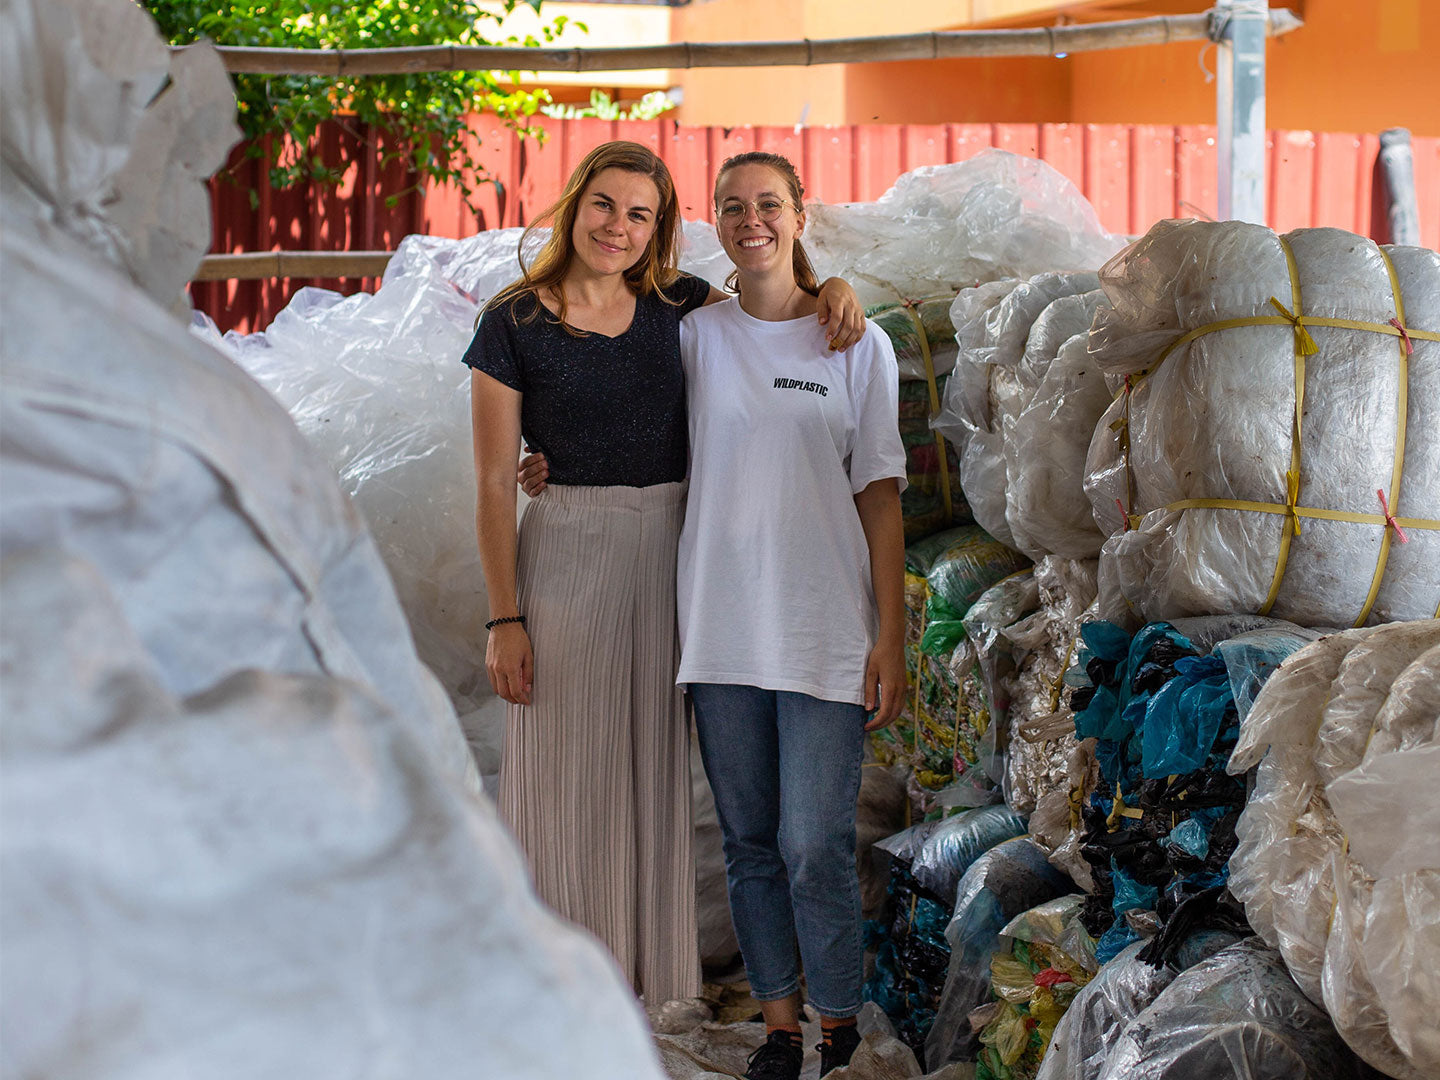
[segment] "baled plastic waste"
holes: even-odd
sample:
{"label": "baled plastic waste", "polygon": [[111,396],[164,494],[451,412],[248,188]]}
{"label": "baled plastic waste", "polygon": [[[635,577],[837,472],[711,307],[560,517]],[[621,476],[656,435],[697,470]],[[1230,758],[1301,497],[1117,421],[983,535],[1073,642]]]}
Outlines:
{"label": "baled plastic waste", "polygon": [[1099,1080],[1191,1080],[1198,1077],[1233,1077],[1248,1080],[1362,1080],[1367,1071],[1336,1034],[1327,1016],[1299,991],[1276,951],[1251,937],[1221,951],[1177,976],[1123,1031],[1098,1074]]}
{"label": "baled plastic waste", "polygon": [[[1339,626],[1433,617],[1440,602],[1440,316],[1440,253],[1418,248],[1385,247],[1338,229],[1302,229],[1281,237],[1261,226],[1238,222],[1166,221],[1107,264],[1100,277],[1111,306],[1099,310],[1089,349],[1118,395],[1095,430],[1085,479],[1096,521],[1108,534],[1101,569],[1106,618],[1122,618],[1127,605],[1147,620],[1226,612],[1267,614],[1306,626]],[[1129,527],[1114,532],[1123,505]]]}
{"label": "baled plastic waste", "polygon": [[522,859],[484,799],[449,701],[417,656],[387,573],[359,515],[277,402],[227,358],[189,335],[168,306],[210,240],[202,181],[233,139],[233,101],[219,57],[206,45],[171,55],[143,11],[125,0],[17,0],[0,10],[0,235],[7,278],[0,300],[0,651],[4,768],[0,840],[3,1031],[7,1068],[21,1075],[234,1076],[384,1072],[431,1076],[660,1076],[635,1001],[597,945],[545,913],[528,888]]}
{"label": "baled plastic waste", "polygon": [[990,958],[1000,947],[1000,934],[1009,921],[1024,911],[1069,892],[1073,886],[1067,876],[1048,863],[1045,851],[1025,836],[1001,842],[972,863],[958,883],[953,914],[944,934],[951,947],[950,961],[936,1016],[926,1040],[925,1057],[932,1068],[945,1062],[972,1060],[980,1047],[967,1017],[988,998],[990,984]]}
{"label": "baled plastic waste", "polygon": [[[1047,472],[1028,486],[1019,486],[1022,472],[1028,475],[1035,446],[1035,418],[1022,430],[1016,428],[1021,416],[1036,399],[1052,364],[1068,341],[1088,331],[1095,310],[1105,301],[1095,272],[1062,273],[1051,270],[1015,284],[991,283],[960,292],[950,310],[960,348],[955,369],[933,427],[956,442],[965,494],[978,523],[998,539],[1036,559],[1055,551],[1075,557],[1092,557],[1099,552],[1090,528],[1079,528],[1080,540],[1076,542],[1074,522],[1083,471],[1075,429],[1088,430],[1099,416],[1093,394],[1056,398],[1056,384],[1050,386],[1045,405],[1069,431],[1067,455],[1034,466]],[[1065,502],[1052,506],[1035,498],[1037,487],[1055,482],[1066,489]]]}
{"label": "baled plastic waste", "polygon": [[901,176],[892,188],[873,203],[807,206],[806,245],[820,278],[837,275],[853,283],[865,305],[952,296],[960,289],[1002,277],[1027,277],[1049,270],[1095,270],[1124,242],[1104,232],[1093,207],[1065,176],[1043,161],[991,149],[962,163],[921,167]]}
{"label": "baled plastic waste", "polygon": [[1256,697],[1229,764],[1232,773],[1259,766],[1253,794],[1238,823],[1230,886],[1256,930],[1282,953],[1292,975],[1311,1000],[1323,1004],[1345,1041],[1370,1064],[1402,1080],[1417,1080],[1440,1073],[1440,1042],[1432,1007],[1440,997],[1440,819],[1433,794],[1440,730],[1440,621],[1429,620],[1348,631],[1322,638],[1286,660]]}

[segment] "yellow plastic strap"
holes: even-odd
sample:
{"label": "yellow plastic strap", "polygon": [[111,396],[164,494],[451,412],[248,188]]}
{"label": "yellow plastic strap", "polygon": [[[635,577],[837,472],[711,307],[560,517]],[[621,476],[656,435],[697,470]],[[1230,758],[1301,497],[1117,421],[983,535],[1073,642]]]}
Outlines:
{"label": "yellow plastic strap", "polygon": [[[919,340],[928,386],[930,406],[929,418],[932,422],[940,410],[940,401],[933,361],[923,323],[918,311],[918,302],[904,300],[902,306],[910,316]],[[947,525],[953,520],[953,507],[945,441],[940,432],[934,432],[939,459],[940,480],[944,518]]]}
{"label": "yellow plastic strap", "polygon": [[[1349,319],[1305,316],[1294,318],[1279,315],[1269,316],[1259,315],[1221,320],[1203,325],[1177,338],[1163,349],[1150,367],[1131,375],[1132,383],[1139,383],[1153,374],[1168,356],[1179,347],[1206,335],[1229,329],[1254,326],[1281,325],[1295,326],[1297,320],[1302,326],[1347,329],[1383,334],[1398,338],[1403,349],[1405,338],[1440,342],[1440,332],[1420,330],[1411,327]],[[1124,393],[1123,389],[1114,396]]]}
{"label": "yellow plastic strap", "polygon": [[1301,533],[1300,520],[1294,509],[1298,504],[1301,475],[1302,423],[1305,389],[1305,356],[1318,352],[1318,347],[1301,322],[1303,307],[1297,267],[1290,244],[1282,237],[1278,237],[1285,256],[1290,283],[1293,313],[1272,296],[1270,303],[1294,324],[1294,408],[1290,464],[1285,476],[1287,513],[1284,523],[1271,584],[1264,602],[1257,613],[1267,617],[1278,598],[1285,574],[1292,538]]}
{"label": "yellow plastic strap", "polygon": [[[1376,564],[1362,610],[1353,625],[1359,628],[1368,620],[1382,583],[1392,540],[1393,516],[1398,516],[1401,481],[1406,447],[1409,364],[1410,348],[1408,338],[1403,333],[1399,341],[1399,358],[1396,439],[1392,474],[1388,498],[1381,506],[1387,515],[1386,525],[1382,533]],[[1406,319],[1402,294],[1393,262],[1382,247],[1380,253],[1387,269],[1397,313],[1395,323],[1400,330],[1404,329]]]}
{"label": "yellow plastic strap", "polygon": [[[1361,513],[1245,500],[1199,498],[1177,501],[1162,508],[1166,513],[1190,509],[1225,509],[1286,515],[1359,524],[1386,525],[1388,519],[1382,514]],[[1440,530],[1440,520],[1403,517],[1396,517],[1392,520],[1402,528],[1433,531]],[[1143,519],[1142,515],[1132,515],[1131,520],[1132,526],[1137,526]]]}
{"label": "yellow plastic strap", "polygon": [[1318,351],[1318,347],[1313,338],[1306,329],[1300,316],[1291,312],[1276,298],[1272,296],[1268,301],[1294,326],[1296,351],[1302,355],[1315,355]]}
{"label": "yellow plastic strap", "polygon": [[1120,818],[1124,817],[1138,820],[1143,818],[1143,811],[1138,808],[1129,807],[1125,804],[1119,782],[1117,780],[1112,810],[1107,819],[1107,832],[1114,832],[1119,828]]}

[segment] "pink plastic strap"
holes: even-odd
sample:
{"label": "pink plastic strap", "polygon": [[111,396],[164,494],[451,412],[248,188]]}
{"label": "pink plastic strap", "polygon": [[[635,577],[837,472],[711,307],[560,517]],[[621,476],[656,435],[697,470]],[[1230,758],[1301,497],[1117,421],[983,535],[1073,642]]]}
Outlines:
{"label": "pink plastic strap", "polygon": [[1408,543],[1408,538],[1403,529],[1390,512],[1385,494],[1382,489],[1377,489],[1377,493],[1387,525],[1394,528],[1398,539],[1402,543]]}
{"label": "pink plastic strap", "polygon": [[1401,322],[1398,318],[1390,318],[1389,323],[1397,329],[1404,344],[1405,351],[1407,356],[1413,355],[1414,348],[1406,327]]}
{"label": "pink plastic strap", "polygon": [[1120,513],[1123,528],[1122,531],[1130,531],[1130,525],[1129,517],[1120,498],[1116,497],[1115,502]]}

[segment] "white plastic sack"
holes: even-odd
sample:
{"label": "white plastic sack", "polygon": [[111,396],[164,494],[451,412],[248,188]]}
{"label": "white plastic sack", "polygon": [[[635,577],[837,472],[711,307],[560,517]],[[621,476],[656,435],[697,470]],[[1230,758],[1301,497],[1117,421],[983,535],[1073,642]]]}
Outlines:
{"label": "white plastic sack", "polygon": [[[1096,274],[1047,272],[1008,287],[997,282],[959,293],[950,311],[960,348],[955,373],[947,384],[941,408],[931,426],[956,443],[963,489],[979,524],[999,540],[1037,559],[1048,553],[1027,530],[1018,537],[1011,524],[1007,493],[1028,463],[1011,448],[1018,418],[1034,399],[1059,349],[1074,335],[1088,330],[1094,311],[1103,300]],[[1065,416],[1068,424],[1084,418]]]}
{"label": "white plastic sack", "polygon": [[[454,779],[412,729],[358,682],[327,675],[242,671],[188,698],[170,690],[107,575],[81,557],[34,550],[0,560],[4,785],[0,785],[3,964],[5,1070],[19,1076],[260,1078],[373,1074],[511,1080],[660,1078],[643,1019],[612,961],[589,938],[545,911],[527,889],[524,862],[489,809]],[[224,612],[216,611],[213,629],[225,633]]]}
{"label": "white plastic sack", "polygon": [[[1101,280],[1112,305],[1097,317],[1089,348],[1118,391],[1120,377],[1154,369],[1112,404],[1095,431],[1086,476],[1096,522],[1111,535],[1101,560],[1106,617],[1121,618],[1127,605],[1146,621],[1217,612],[1260,612],[1270,591],[1287,525],[1287,498],[1296,402],[1297,332],[1270,300],[1293,312],[1292,280],[1279,236],[1260,226],[1237,222],[1166,221],[1105,266]],[[1317,352],[1306,357],[1296,506],[1372,516],[1362,523],[1303,517],[1289,547],[1278,597],[1268,614],[1304,625],[1352,625],[1363,614],[1387,530],[1393,535],[1369,622],[1433,617],[1440,602],[1440,533],[1433,528],[1407,528],[1408,544],[1385,526],[1378,491],[1385,492],[1390,512],[1412,519],[1440,520],[1440,341],[1415,340],[1408,358],[1400,337],[1357,329],[1307,326]],[[1288,234],[1304,316],[1358,320],[1386,328],[1401,312],[1382,251],[1369,240],[1335,229],[1305,229]],[[1440,331],[1440,254],[1421,248],[1387,247],[1409,328]],[[1205,334],[1177,347],[1155,368],[1162,351],[1183,336],[1221,320],[1256,317],[1277,318],[1279,325],[1245,325]],[[1281,508],[1279,513],[1227,508],[1167,508],[1192,499],[1245,500]],[[1139,519],[1139,526],[1121,534],[1117,498]]]}
{"label": "white plastic sack", "polygon": [[1076,334],[1062,345],[1005,439],[1006,491],[1006,517],[1018,547],[1027,552],[1047,552],[1073,559],[1097,559],[1107,535],[1097,525],[1084,485],[1085,463],[1094,429],[1113,399],[1105,380],[1088,353],[1088,332]]}
{"label": "white plastic sack", "polygon": [[164,309],[208,242],[203,192],[175,196],[171,224],[157,225],[155,194],[182,190],[218,164],[235,129],[212,110],[229,87],[208,46],[171,58],[149,21],[127,0],[12,0],[0,9],[0,93],[5,123],[0,155],[0,245],[7,287],[0,294],[0,640],[4,781],[0,786],[0,939],[5,1067],[19,1075],[248,1077],[385,1071],[416,1076],[659,1076],[635,1002],[598,946],[546,914],[526,886],[523,862],[476,788],[474,767],[442,689],[416,657],[390,582],[363,523],[280,407],[233,363],[195,339]]}
{"label": "white plastic sack", "polygon": [[1233,1078],[1237,1080],[1362,1080],[1366,1073],[1358,1059],[1347,1052],[1325,1015],[1298,991],[1277,954],[1253,937],[1221,951],[1179,975],[1122,1032],[1099,1073],[1099,1080],[1183,1080]]}
{"label": "white plastic sack", "polygon": [[1440,996],[1440,820],[1433,794],[1440,740],[1440,620],[1349,631],[1324,638],[1292,655],[1265,684],[1246,719],[1228,769],[1237,773],[1259,763],[1255,792],[1237,826],[1238,847],[1231,860],[1230,891],[1244,904],[1250,924],[1284,955],[1288,968],[1309,997],[1326,1007],[1345,1041],[1368,1062],[1392,1076],[1413,1080],[1440,1074],[1440,1034],[1433,1009]]}
{"label": "white plastic sack", "polygon": [[852,283],[866,306],[905,299],[920,300],[954,295],[957,290],[1002,277],[1028,277],[1049,270],[1095,270],[1120,247],[1123,241],[1104,232],[1093,208],[1067,178],[1043,161],[992,149],[962,163],[921,167],[905,174],[876,202],[838,205],[809,204],[805,244],[820,277],[841,276]]}

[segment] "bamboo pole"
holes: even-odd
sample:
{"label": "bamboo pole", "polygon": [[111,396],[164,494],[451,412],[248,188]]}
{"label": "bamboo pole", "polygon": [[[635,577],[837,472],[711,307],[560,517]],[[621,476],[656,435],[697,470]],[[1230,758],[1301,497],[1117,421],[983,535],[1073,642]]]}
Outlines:
{"label": "bamboo pole", "polygon": [[381,276],[394,252],[388,251],[267,251],[205,256],[192,280],[197,282],[232,280],[257,280],[287,278],[352,278]]}
{"label": "bamboo pole", "polygon": [[[224,46],[216,47],[229,72],[277,75],[320,75],[334,78],[469,70],[590,72],[662,68],[785,66],[887,61],[1016,56],[1040,56],[1213,39],[1213,11],[1194,14],[1043,28],[936,32],[838,39],[765,42],[681,43],[645,46],[580,49],[442,45],[396,48],[318,50]],[[1298,29],[1304,22],[1289,9],[1270,9],[1266,33],[1274,37]]]}

